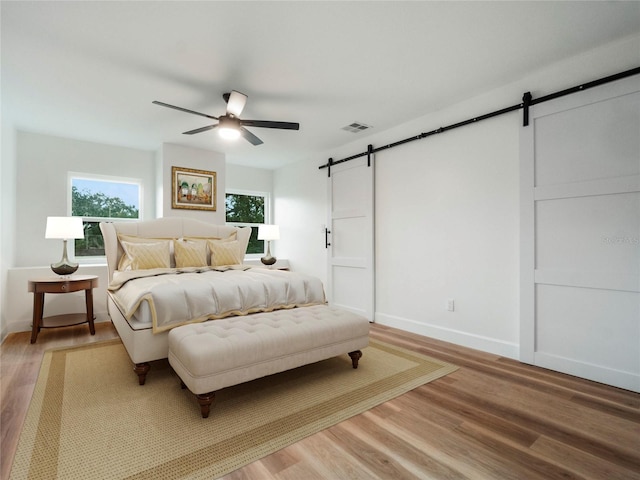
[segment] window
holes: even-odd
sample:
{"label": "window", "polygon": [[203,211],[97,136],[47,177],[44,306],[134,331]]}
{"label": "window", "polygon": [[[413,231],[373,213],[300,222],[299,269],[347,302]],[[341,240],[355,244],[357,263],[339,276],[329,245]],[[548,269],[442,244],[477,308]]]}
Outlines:
{"label": "window", "polygon": [[128,219],[135,220],[141,218],[141,211],[140,207],[142,190],[142,184],[140,180],[115,177],[110,177],[85,174],[69,173],[71,215],[83,218],[85,238],[74,240],[74,249],[76,258],[96,257],[105,255],[103,238],[98,223],[105,221],[124,221]]}
{"label": "window", "polygon": [[269,223],[269,194],[265,192],[227,191],[225,200],[226,214],[226,223],[236,226],[249,226],[253,227],[247,250],[247,255],[254,255],[258,254],[263,255],[265,252],[265,241],[257,239],[258,229],[257,227],[262,224]]}

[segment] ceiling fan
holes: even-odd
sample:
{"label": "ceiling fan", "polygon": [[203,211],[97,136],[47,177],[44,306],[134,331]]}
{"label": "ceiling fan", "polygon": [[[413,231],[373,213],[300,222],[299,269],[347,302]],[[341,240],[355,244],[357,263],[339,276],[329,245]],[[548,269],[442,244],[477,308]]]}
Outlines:
{"label": "ceiling fan", "polygon": [[223,98],[227,104],[226,113],[219,117],[209,115],[158,101],[153,101],[152,103],[162,106],[205,117],[215,120],[219,120],[217,124],[207,126],[185,132],[183,134],[190,135],[199,133],[218,128],[220,134],[223,138],[234,139],[242,136],[248,141],[255,146],[262,144],[262,140],[245,128],[245,126],[267,128],[295,130],[299,130],[299,123],[275,121],[255,120],[243,120],[238,117],[244,108],[247,100],[247,95],[234,90],[229,93],[223,94]]}

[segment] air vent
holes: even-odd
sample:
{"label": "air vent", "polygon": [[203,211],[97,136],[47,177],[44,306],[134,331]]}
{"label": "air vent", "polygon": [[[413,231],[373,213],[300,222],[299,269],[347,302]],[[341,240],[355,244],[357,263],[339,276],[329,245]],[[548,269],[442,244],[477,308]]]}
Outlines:
{"label": "air vent", "polygon": [[354,133],[358,133],[370,128],[373,128],[369,125],[367,125],[359,122],[355,122],[342,128],[343,130]]}

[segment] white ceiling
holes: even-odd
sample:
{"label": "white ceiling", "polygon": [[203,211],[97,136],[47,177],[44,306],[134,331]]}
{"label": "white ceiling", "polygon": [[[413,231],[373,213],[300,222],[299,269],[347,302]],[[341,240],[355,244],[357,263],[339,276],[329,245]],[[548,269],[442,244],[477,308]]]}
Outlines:
{"label": "white ceiling", "polygon": [[[640,32],[640,2],[570,1],[528,2],[473,1],[469,2],[393,1],[271,2],[169,1],[1,2],[2,119],[18,129],[155,151],[165,142],[224,152],[231,163],[267,168],[275,168],[339,146],[358,138],[340,128],[356,120],[373,126],[372,132],[381,131],[464,99],[522,78],[526,73],[615,40]],[[153,99],[216,116],[224,113],[223,93],[235,89],[250,96],[241,118],[300,122],[300,132],[249,128],[266,143],[256,147],[243,140],[226,144],[213,131],[187,137],[180,133],[216,122],[152,104]]]}

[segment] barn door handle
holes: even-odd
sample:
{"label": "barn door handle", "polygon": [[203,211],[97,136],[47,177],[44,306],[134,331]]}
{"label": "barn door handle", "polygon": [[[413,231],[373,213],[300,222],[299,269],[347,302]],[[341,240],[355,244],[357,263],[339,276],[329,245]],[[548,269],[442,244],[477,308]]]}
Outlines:
{"label": "barn door handle", "polygon": [[331,244],[328,240],[328,235],[332,232],[326,228],[325,229],[325,248],[329,248],[327,247],[331,245]]}

